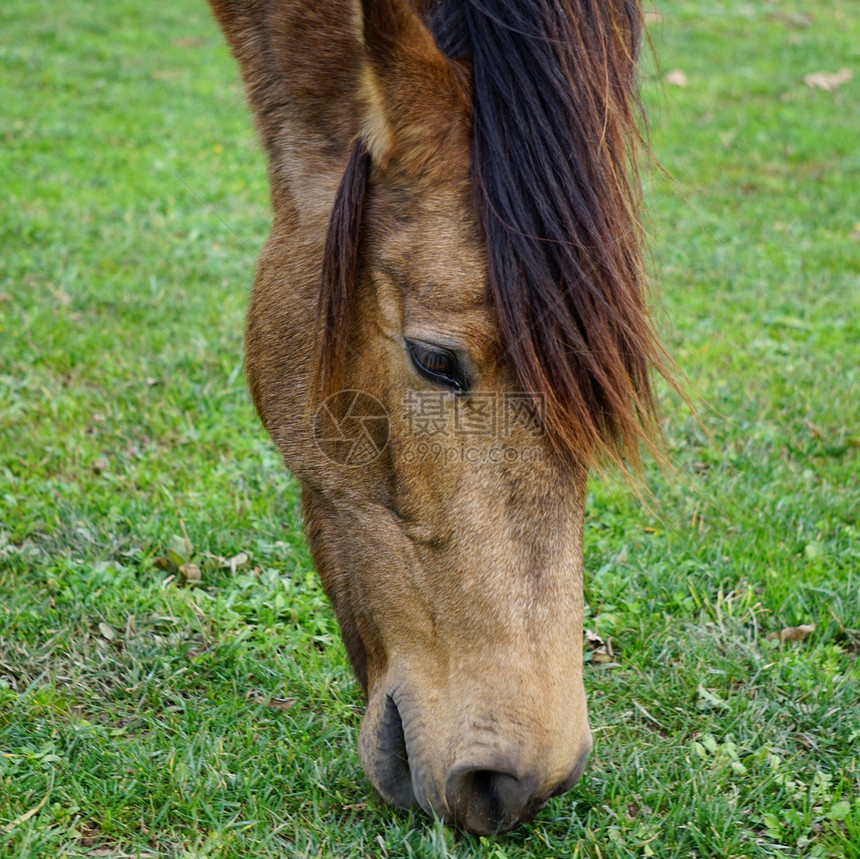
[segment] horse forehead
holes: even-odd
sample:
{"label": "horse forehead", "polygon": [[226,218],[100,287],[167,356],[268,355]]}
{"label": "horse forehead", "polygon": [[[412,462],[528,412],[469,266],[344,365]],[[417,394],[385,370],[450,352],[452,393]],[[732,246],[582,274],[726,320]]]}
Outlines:
{"label": "horse forehead", "polygon": [[480,310],[485,307],[487,267],[486,248],[481,238],[468,196],[464,194],[448,194],[443,193],[415,202],[407,211],[401,210],[402,217],[394,228],[385,232],[379,260],[400,286],[412,303],[435,307],[441,312],[468,312]]}
{"label": "horse forehead", "polygon": [[450,241],[432,230],[399,259],[403,300],[408,316],[419,316],[428,322],[452,322],[456,319],[477,323],[486,317],[486,273],[485,250],[478,244]]}
{"label": "horse forehead", "polygon": [[444,279],[428,279],[410,289],[406,296],[406,303],[414,309],[423,308],[427,316],[443,318],[455,317],[474,318],[484,317],[486,310],[486,292],[484,288],[483,280],[474,280],[464,276],[462,280],[451,277],[449,272],[444,272],[450,275]]}

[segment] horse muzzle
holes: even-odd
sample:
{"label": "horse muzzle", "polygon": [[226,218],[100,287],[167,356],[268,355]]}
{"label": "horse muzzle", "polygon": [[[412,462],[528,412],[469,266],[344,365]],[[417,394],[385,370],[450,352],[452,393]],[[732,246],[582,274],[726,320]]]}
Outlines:
{"label": "horse muzzle", "polygon": [[588,726],[574,743],[567,742],[564,749],[547,749],[558,754],[535,754],[535,744],[526,739],[505,735],[504,722],[496,724],[493,732],[470,736],[468,717],[458,720],[453,732],[444,731],[444,721],[422,716],[412,705],[398,705],[399,696],[389,693],[371,700],[361,730],[359,753],[367,776],[384,799],[404,808],[421,807],[425,812],[477,835],[501,834],[512,830],[534,817],[551,798],[569,790],[580,778],[592,743]]}

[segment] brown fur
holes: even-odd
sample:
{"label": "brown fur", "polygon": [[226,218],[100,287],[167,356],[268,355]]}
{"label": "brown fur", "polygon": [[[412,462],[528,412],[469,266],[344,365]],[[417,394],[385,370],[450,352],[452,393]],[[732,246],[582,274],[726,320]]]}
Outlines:
{"label": "brown fur", "polygon": [[[445,57],[416,9],[431,17],[444,4],[398,0],[209,0],[240,64],[269,163],[275,223],[259,260],[246,329],[246,369],[259,417],[302,486],[302,502],[312,554],[341,626],[346,649],[368,701],[358,749],[367,775],[385,797],[404,806],[415,804],[478,833],[510,829],[535,813],[547,798],[576,781],[591,745],[582,678],[582,526],[586,473],[595,448],[633,453],[651,413],[647,363],[657,355],[641,302],[637,238],[619,238],[619,256],[595,254],[579,305],[562,290],[563,317],[549,352],[520,326],[540,305],[500,308],[523,283],[499,286],[481,172],[475,161],[470,57]],[[542,423],[468,437],[468,451],[449,433],[440,458],[423,454],[406,403],[410,395],[443,392],[416,371],[406,352],[407,339],[455,348],[468,363],[474,391],[445,399],[449,431],[452,409],[478,414],[480,396],[492,395],[497,406],[524,389],[543,395]],[[620,78],[606,82],[607,66],[587,71],[606,89],[605,112],[606,140],[588,141],[595,150],[609,146],[612,168],[600,190],[608,204],[593,216],[611,232],[619,216],[621,232],[631,229],[634,207],[613,140],[626,148],[630,129],[626,112],[632,72],[631,24],[612,3],[598,21],[598,35],[624,47],[610,53]],[[385,407],[391,438],[380,456],[355,469],[332,460],[314,440],[315,411],[327,394],[343,389],[369,392]],[[573,329],[593,348],[613,353],[576,356]],[[570,221],[579,254],[590,235]],[[596,98],[586,83],[576,85],[580,98]]]}

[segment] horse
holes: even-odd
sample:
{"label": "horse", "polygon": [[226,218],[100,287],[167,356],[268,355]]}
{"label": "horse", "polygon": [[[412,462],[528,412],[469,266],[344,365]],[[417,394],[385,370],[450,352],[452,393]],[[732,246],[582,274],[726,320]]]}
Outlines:
{"label": "horse", "polygon": [[208,0],[240,68],[268,166],[274,223],[258,259],[245,330],[245,372],[258,416],[300,486],[306,537],[366,703],[357,745],[365,775],[385,800],[480,835],[513,830],[578,781],[592,746],[583,679],[583,531],[586,478],[593,465],[617,462],[631,470],[658,436],[653,377],[666,363],[648,311],[636,158],[642,139],[636,71],[642,28],[638,0]]}

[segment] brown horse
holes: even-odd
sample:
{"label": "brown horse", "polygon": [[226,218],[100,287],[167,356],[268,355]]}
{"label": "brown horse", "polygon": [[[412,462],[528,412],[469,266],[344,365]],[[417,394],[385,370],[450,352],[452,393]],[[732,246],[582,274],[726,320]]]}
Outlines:
{"label": "brown horse", "polygon": [[210,0],[239,64],[268,160],[275,222],[259,260],[246,331],[246,371],[259,416],[301,485],[308,540],[368,704],[358,740],[362,766],[382,797],[404,807],[416,806],[478,834],[510,830],[578,780],[591,746],[582,671],[582,531],[586,474],[595,458],[634,461],[655,430],[650,372],[663,363],[644,305],[637,206],[635,65],[641,33],[637,0]]}

